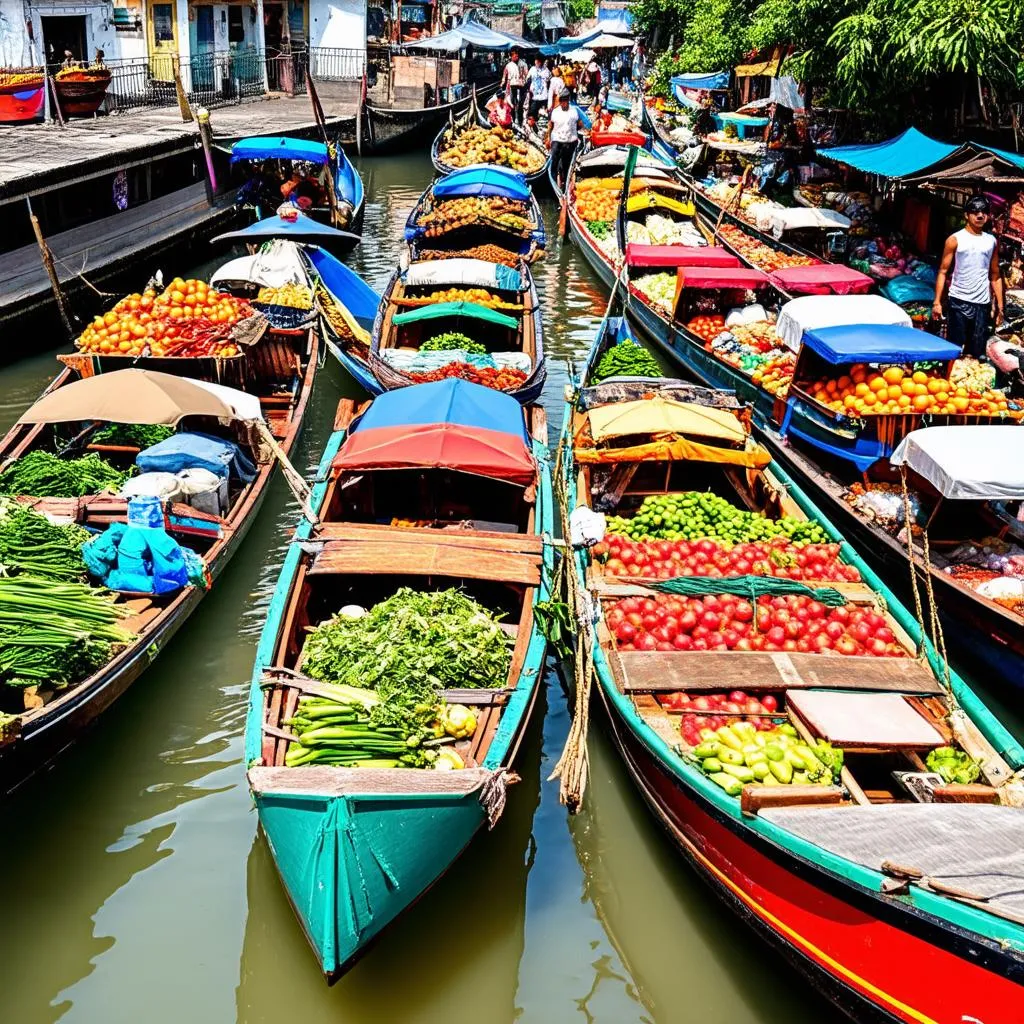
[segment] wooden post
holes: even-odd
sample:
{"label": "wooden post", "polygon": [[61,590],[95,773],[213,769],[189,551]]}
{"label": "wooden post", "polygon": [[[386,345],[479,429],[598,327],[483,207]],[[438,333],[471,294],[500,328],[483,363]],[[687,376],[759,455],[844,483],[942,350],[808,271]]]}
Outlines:
{"label": "wooden post", "polygon": [[183,122],[188,122],[194,120],[194,116],[181,80],[180,69],[180,58],[177,54],[172,57],[172,70],[175,87],[177,101]]}
{"label": "wooden post", "polygon": [[200,137],[205,159],[207,172],[205,183],[208,202],[212,207],[214,203],[217,190],[217,183],[212,154],[213,144],[209,110],[200,107],[196,114]]}
{"label": "wooden post", "polygon": [[359,103],[357,107],[355,132],[357,156],[363,157],[363,119],[365,115],[365,107],[367,95],[367,72],[364,66],[361,82]]}
{"label": "wooden post", "polygon": [[64,118],[60,106],[59,99],[54,78],[51,76],[48,68],[44,67],[44,73],[46,85],[49,97],[51,98],[52,108],[56,120],[62,128],[66,127]]}
{"label": "wooden post", "polygon": [[[324,144],[328,147],[327,180],[327,190],[332,226],[337,227],[342,226],[335,181],[337,168],[341,158],[337,156],[332,160],[330,153],[330,144],[324,114],[309,67],[308,62],[304,70],[307,91],[310,98],[314,116]],[[335,144],[340,146],[340,141]]]}
{"label": "wooden post", "polygon": [[51,252],[42,233],[40,224],[33,210],[30,197],[26,196],[25,200],[31,223],[41,255],[42,261],[51,285],[52,291],[64,326],[70,340],[74,340],[76,333],[72,324],[64,295],[55,268]]}

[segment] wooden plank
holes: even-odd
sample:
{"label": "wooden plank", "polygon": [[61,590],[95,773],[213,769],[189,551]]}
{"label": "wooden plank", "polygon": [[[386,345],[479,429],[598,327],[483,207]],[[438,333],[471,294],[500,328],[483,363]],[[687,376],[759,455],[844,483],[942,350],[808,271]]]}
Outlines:
{"label": "wooden plank", "polygon": [[485,550],[441,544],[400,544],[390,538],[378,541],[346,542],[327,542],[315,557],[309,575],[353,573],[358,574],[394,573],[492,580],[538,586],[541,579],[541,560],[539,555]]}
{"label": "wooden plank", "polygon": [[841,787],[835,786],[745,785],[741,793],[741,812],[748,815],[756,815],[759,811],[779,807],[808,806],[834,806],[843,802],[843,792]]}
{"label": "wooden plank", "polygon": [[543,539],[534,534],[519,534],[500,531],[482,531],[461,529],[455,526],[451,528],[411,527],[406,528],[394,527],[387,524],[362,524],[342,522],[328,522],[320,525],[316,532],[317,538],[329,541],[343,540],[358,541],[366,540],[380,541],[383,533],[387,534],[389,542],[421,544],[435,540],[448,544],[484,550],[538,554],[543,552]]}
{"label": "wooden plank", "polygon": [[639,713],[644,720],[670,748],[678,745],[682,742],[679,729],[675,722],[653,697],[646,695],[639,695],[634,698],[634,703]]}
{"label": "wooden plank", "polygon": [[428,771],[337,767],[333,766],[308,766],[293,768],[286,767],[254,766],[248,772],[249,783],[255,793],[290,793],[320,796],[349,796],[383,794],[433,795],[448,794],[460,796],[477,791],[493,774],[482,767],[450,771]]}
{"label": "wooden plank", "polygon": [[788,695],[788,704],[818,735],[843,748],[860,747],[930,749],[941,745],[942,737],[901,695],[893,693],[843,693],[818,691],[795,691]]}
{"label": "wooden plank", "polygon": [[[872,801],[861,787],[854,777],[848,765],[844,764],[841,769],[840,780],[850,794],[855,803],[864,806],[869,805]],[[815,744],[815,739],[812,735],[807,725],[800,716],[790,707],[788,714],[791,723],[808,745],[813,748]]]}
{"label": "wooden plank", "polygon": [[881,658],[816,654],[752,652],[656,652],[616,651],[608,656],[623,692],[709,691],[716,692],[737,689],[752,691],[791,689],[840,689],[940,695],[943,691],[928,669],[913,659]]}

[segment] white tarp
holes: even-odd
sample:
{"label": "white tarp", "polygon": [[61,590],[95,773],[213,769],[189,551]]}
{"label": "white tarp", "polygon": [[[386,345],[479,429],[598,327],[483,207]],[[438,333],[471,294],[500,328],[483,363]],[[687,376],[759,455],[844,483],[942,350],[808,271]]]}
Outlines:
{"label": "white tarp", "polygon": [[211,277],[211,285],[216,287],[225,282],[246,281],[262,287],[281,287],[288,284],[310,284],[301,253],[295,243],[284,239],[277,239],[265,250],[252,255],[236,258],[222,265]]}
{"label": "white tarp", "polygon": [[186,378],[189,382],[210,392],[223,402],[228,405],[239,419],[247,421],[255,421],[263,419],[262,408],[258,397],[242,391],[222,385],[198,379]]}
{"label": "white tarp", "polygon": [[436,285],[509,289],[520,290],[523,286],[521,275],[516,270],[482,260],[467,258],[446,259],[413,263],[405,273],[404,282],[406,287]]}
{"label": "white tarp", "polygon": [[781,238],[784,232],[805,229],[832,230],[848,230],[851,223],[850,219],[836,211],[817,207],[803,207],[787,208],[765,203],[753,203],[748,206],[746,212],[760,230],[770,232],[777,238]]}
{"label": "white tarp", "polygon": [[890,458],[892,465],[905,465],[924,478],[945,498],[971,500],[1011,500],[1024,499],[1024,437],[1019,426],[1007,425],[954,425],[923,428],[912,432],[903,439]]}
{"label": "white tarp", "polygon": [[811,295],[793,299],[783,305],[780,311],[776,328],[778,335],[788,347],[795,351],[799,349],[804,331],[827,327],[863,324],[891,324],[912,327],[911,317],[897,304],[881,296],[875,295]]}

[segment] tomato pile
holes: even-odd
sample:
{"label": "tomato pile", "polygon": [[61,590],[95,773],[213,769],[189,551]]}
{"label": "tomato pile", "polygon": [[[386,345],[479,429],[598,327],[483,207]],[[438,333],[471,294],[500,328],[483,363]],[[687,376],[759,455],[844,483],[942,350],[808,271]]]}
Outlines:
{"label": "tomato pile", "polygon": [[696,316],[687,323],[686,328],[706,342],[712,342],[725,328],[725,317],[719,313]]}
{"label": "tomato pile", "polygon": [[658,702],[668,711],[682,713],[680,732],[684,740],[691,746],[695,746],[701,741],[700,730],[707,728],[714,730],[741,721],[749,722],[758,731],[772,731],[776,726],[775,718],[781,720],[784,716],[779,715],[779,701],[774,695],[766,694],[761,699],[736,689],[728,694],[722,693],[709,694],[692,697],[684,692],[676,692],[658,696]]}
{"label": "tomato pile", "polygon": [[456,377],[498,390],[507,391],[521,387],[527,378],[527,373],[514,368],[475,367],[471,364],[462,362],[451,362],[429,372],[409,372],[408,377],[415,383],[433,382],[452,377]]}
{"label": "tomato pile", "polygon": [[857,582],[861,578],[858,568],[841,561],[839,544],[793,544],[783,538],[774,538],[768,542],[728,544],[709,539],[693,541],[634,541],[627,537],[612,534],[591,549],[595,558],[604,563],[605,572],[612,576],[627,576],[663,580],[677,576],[734,577],[749,575],[822,582]]}
{"label": "tomato pile", "polygon": [[126,296],[104,315],[96,317],[77,340],[75,345],[83,352],[137,356],[146,354],[156,356],[209,356],[227,357],[239,355],[237,346],[227,341],[232,325],[253,314],[249,302],[211,288],[203,280],[175,278],[163,292],[158,294],[152,289]]}
{"label": "tomato pile", "polygon": [[742,598],[726,594],[689,598],[673,595],[658,594],[647,598],[629,597],[618,600],[606,608],[605,619],[620,651],[755,651],[811,653],[832,653],[849,656],[902,657],[906,655],[883,616],[872,608],[850,604],[833,609],[807,596],[762,597],[754,604]]}

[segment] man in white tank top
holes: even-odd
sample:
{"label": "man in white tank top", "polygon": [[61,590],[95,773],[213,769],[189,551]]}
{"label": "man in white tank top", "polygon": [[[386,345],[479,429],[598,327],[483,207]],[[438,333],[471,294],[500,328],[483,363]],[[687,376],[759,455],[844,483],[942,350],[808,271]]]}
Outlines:
{"label": "man in white tank top", "polygon": [[984,196],[974,195],[965,204],[966,227],[950,236],[946,241],[936,281],[933,316],[940,319],[943,314],[942,300],[948,276],[949,284],[947,307],[948,323],[947,337],[949,341],[962,347],[965,353],[984,359],[991,315],[997,325],[1003,320],[1003,284],[999,268],[996,237],[984,230],[989,217],[989,202]]}

